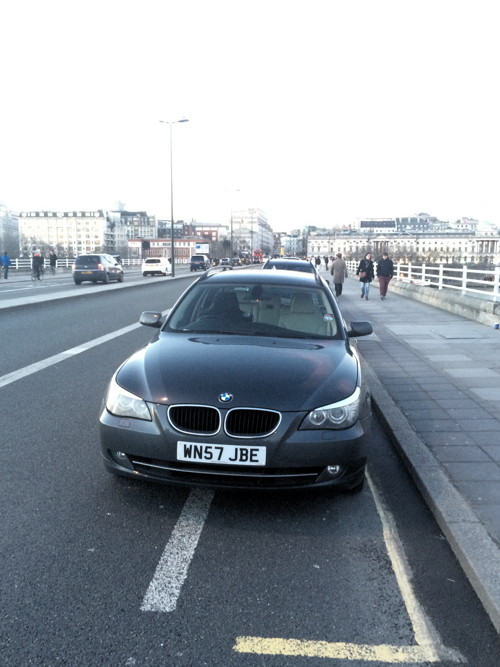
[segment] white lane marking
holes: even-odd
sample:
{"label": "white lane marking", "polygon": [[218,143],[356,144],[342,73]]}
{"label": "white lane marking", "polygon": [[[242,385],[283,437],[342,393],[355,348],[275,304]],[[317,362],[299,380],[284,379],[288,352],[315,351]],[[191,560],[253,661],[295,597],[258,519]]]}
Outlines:
{"label": "white lane marking", "polygon": [[382,525],[384,539],[386,547],[399,588],[413,627],[416,642],[420,645],[431,646],[438,643],[438,635],[427,618],[414,594],[410,581],[411,577],[410,570],[393,516],[386,508],[381,496],[368,474],[367,479]]}
{"label": "white lane marking", "polygon": [[141,607],[141,611],[152,611],[169,612],[174,611],[201,533],[215,492],[198,489],[193,489],[185,504],[163,553],[143,600]]}
{"label": "white lane marking", "polygon": [[0,388],[28,376],[45,369],[70,357],[87,351],[92,348],[114,339],[118,336],[128,333],[141,326],[138,322],[90,341],[82,345],[72,348],[20,369],[0,377]]}

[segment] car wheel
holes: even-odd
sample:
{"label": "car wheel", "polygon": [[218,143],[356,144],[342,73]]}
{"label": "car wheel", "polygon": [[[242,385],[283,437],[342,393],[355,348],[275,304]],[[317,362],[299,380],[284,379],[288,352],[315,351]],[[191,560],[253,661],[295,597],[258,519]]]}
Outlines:
{"label": "car wheel", "polygon": [[80,285],[82,281],[80,280],[74,279],[75,286],[76,285]]}
{"label": "car wheel", "polygon": [[118,278],[118,282],[121,283],[122,283],[124,279],[124,275],[123,272],[119,274]]}
{"label": "car wheel", "polygon": [[110,280],[109,275],[106,271],[103,281],[104,284],[109,284]]}

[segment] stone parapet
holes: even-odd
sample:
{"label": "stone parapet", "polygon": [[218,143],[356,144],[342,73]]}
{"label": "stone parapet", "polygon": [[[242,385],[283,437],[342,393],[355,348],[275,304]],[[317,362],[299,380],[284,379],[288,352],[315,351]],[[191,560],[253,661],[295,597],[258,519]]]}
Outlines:
{"label": "stone parapet", "polygon": [[492,299],[462,295],[459,290],[441,290],[428,285],[422,286],[400,280],[393,279],[390,284],[390,290],[396,293],[430,305],[477,322],[493,326],[500,322],[500,302]]}

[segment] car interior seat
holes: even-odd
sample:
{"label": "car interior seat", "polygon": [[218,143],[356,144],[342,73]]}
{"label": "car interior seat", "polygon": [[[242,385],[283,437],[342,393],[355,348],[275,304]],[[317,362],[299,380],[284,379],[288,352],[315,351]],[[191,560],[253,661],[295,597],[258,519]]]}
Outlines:
{"label": "car interior seat", "polygon": [[328,324],[323,317],[322,313],[317,308],[311,295],[307,293],[300,292],[293,295],[290,304],[290,311],[281,315],[279,325],[288,329],[304,333],[323,334],[325,335],[329,333],[328,328]]}
{"label": "car interior seat", "polygon": [[209,312],[210,316],[220,317],[227,319],[242,319],[244,315],[243,311],[239,307],[238,299],[236,293],[233,291],[219,292],[215,297]]}
{"label": "car interior seat", "polygon": [[258,321],[262,323],[274,325],[278,325],[280,316],[280,310],[281,304],[279,295],[273,295],[267,298],[262,298],[259,302]]}

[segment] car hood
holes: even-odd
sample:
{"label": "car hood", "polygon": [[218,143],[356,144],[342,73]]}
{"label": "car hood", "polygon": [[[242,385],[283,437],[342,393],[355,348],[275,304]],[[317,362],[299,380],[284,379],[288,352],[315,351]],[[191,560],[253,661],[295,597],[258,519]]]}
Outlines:
{"label": "car hood", "polygon": [[219,395],[226,392],[233,395],[232,407],[246,406],[291,411],[308,410],[342,400],[354,392],[358,382],[358,359],[343,340],[317,342],[275,338],[217,335],[202,335],[161,333],[158,337],[127,360],[118,371],[116,379],[120,386],[148,401],[167,404],[185,403],[210,405],[217,404]]}

